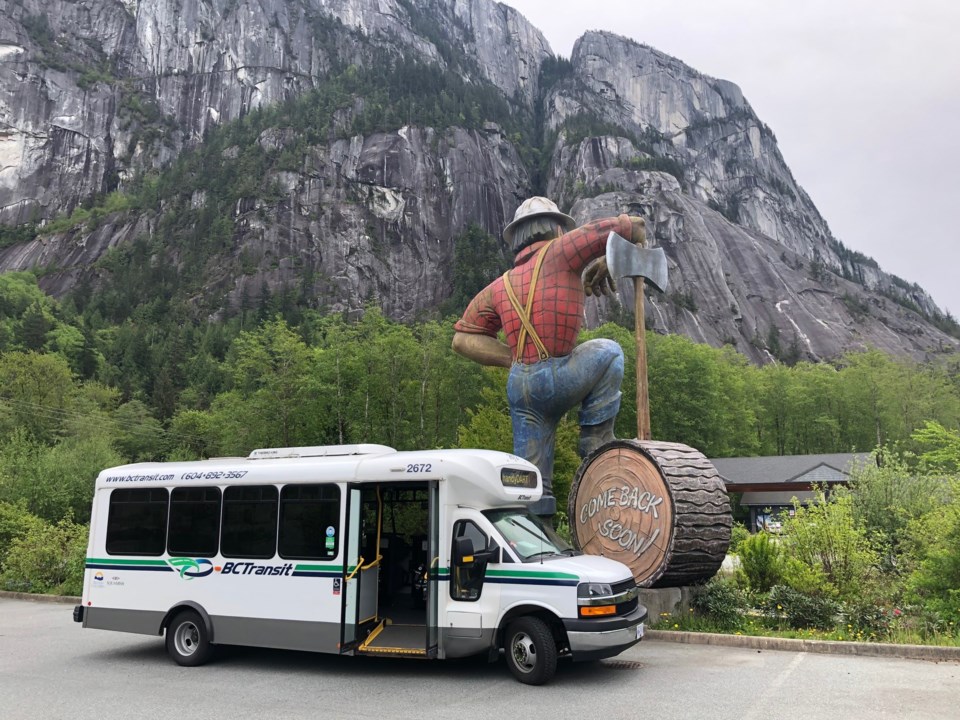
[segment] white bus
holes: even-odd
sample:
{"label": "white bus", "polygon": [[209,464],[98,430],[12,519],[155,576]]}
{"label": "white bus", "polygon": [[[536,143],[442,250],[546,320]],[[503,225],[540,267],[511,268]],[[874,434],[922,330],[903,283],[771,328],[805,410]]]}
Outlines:
{"label": "white bus", "polygon": [[241,645],[355,655],[452,658],[485,653],[494,661],[503,649],[510,670],[522,683],[541,684],[553,677],[558,657],[587,660],[614,656],[641,640],[647,615],[628,567],[611,559],[578,554],[524,507],[541,496],[541,479],[534,465],[514,455],[482,450],[399,452],[382,445],[257,449],[247,457],[188,462],[132,464],[105,470],[97,477],[81,605],[74,609],[74,619],[86,627],[166,636],[166,649],[178,664],[192,666],[207,661],[215,645]]}

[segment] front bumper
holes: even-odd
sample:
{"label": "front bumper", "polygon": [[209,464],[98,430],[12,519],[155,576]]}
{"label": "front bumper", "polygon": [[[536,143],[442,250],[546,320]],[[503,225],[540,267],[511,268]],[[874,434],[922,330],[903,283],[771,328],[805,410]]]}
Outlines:
{"label": "front bumper", "polygon": [[639,642],[643,638],[644,624],[648,616],[647,609],[641,604],[628,615],[608,619],[570,620],[563,620],[573,661],[588,661],[613,657]]}

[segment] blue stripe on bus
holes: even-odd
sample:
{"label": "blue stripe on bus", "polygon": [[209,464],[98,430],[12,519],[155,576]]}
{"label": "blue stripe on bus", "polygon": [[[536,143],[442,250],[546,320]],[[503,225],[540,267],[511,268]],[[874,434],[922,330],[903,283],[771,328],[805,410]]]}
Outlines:
{"label": "blue stripe on bus", "polygon": [[567,586],[578,586],[578,580],[537,579],[531,578],[507,578],[485,577],[483,582],[488,583],[532,585]]}
{"label": "blue stripe on bus", "polygon": [[172,572],[173,568],[166,566],[147,566],[125,565],[90,564],[85,564],[87,569],[98,569],[121,570],[146,571],[167,571]]}
{"label": "blue stripe on bus", "polygon": [[338,578],[343,576],[342,571],[293,571],[291,575],[294,577],[315,577]]}
{"label": "blue stripe on bus", "polygon": [[[515,584],[520,585],[555,586],[578,586],[579,580],[551,579],[525,578],[496,577],[484,576],[483,583]],[[440,573],[435,576],[440,581],[451,581],[451,575],[444,573]]]}

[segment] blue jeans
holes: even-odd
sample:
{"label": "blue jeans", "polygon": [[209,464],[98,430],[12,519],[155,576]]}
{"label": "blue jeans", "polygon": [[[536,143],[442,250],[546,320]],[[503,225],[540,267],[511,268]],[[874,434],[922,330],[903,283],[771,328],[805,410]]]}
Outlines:
{"label": "blue jeans", "polygon": [[620,404],[620,388],[624,371],[623,351],[617,342],[606,339],[595,339],[579,345],[567,356],[551,358],[529,365],[514,363],[507,381],[507,396],[510,408],[514,441],[514,453],[537,465],[543,479],[543,498],[531,507],[531,511],[539,515],[553,515],[556,511],[556,501],[552,491],[552,484],[556,428],[563,415],[575,406],[580,405],[578,419],[580,427],[600,424],[616,417]]}

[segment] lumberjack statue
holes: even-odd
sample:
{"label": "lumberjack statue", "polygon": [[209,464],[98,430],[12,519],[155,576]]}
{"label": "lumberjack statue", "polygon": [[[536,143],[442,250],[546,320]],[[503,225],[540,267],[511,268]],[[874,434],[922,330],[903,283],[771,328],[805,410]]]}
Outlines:
{"label": "lumberjack statue", "polygon": [[[455,326],[454,351],[478,363],[511,368],[506,389],[512,420],[515,453],[539,467],[543,480],[543,498],[531,508],[537,515],[552,516],[557,511],[552,486],[556,426],[566,412],[579,404],[579,453],[582,458],[614,438],[614,422],[620,406],[620,387],[624,371],[623,351],[617,342],[601,338],[576,345],[583,318],[586,295],[610,294],[615,288],[604,256],[611,231],[642,247],[645,239],[643,219],[626,215],[595,221],[578,228],[574,220],[546,198],[532,197],[520,206],[502,234],[516,256],[514,267],[477,294]],[[497,331],[503,328],[507,345],[497,340]]]}

